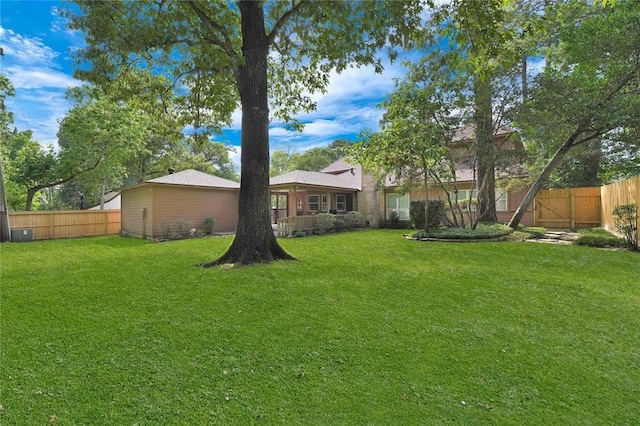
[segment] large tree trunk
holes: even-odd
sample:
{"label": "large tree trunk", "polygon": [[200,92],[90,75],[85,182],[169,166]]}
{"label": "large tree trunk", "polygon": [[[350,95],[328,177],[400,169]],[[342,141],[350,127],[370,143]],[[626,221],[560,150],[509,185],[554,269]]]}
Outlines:
{"label": "large tree trunk", "polygon": [[202,266],[209,266],[225,263],[237,263],[248,264],[293,258],[280,247],[274,234],[270,218],[269,163],[269,135],[268,131],[269,117],[267,91],[267,66],[268,44],[265,32],[263,7],[260,3],[252,1],[239,1],[239,7],[242,21],[243,51],[245,63],[240,66],[236,77],[241,100],[242,116],[241,129],[241,183],[239,203],[239,219],[236,236],[232,244],[224,255],[215,261]]}
{"label": "large tree trunk", "polygon": [[491,82],[480,77],[474,77],[475,114],[476,136],[475,144],[478,176],[477,183],[477,188],[478,192],[477,197],[477,222],[497,222],[497,216],[495,204],[495,177],[496,145],[494,135],[492,112],[492,89]]}
{"label": "large tree trunk", "polygon": [[538,177],[534,182],[522,201],[508,224],[508,226],[514,229],[518,226],[524,214],[534,200],[537,194],[554,169],[558,166],[566,154],[571,148],[578,134],[577,131],[559,148]]}

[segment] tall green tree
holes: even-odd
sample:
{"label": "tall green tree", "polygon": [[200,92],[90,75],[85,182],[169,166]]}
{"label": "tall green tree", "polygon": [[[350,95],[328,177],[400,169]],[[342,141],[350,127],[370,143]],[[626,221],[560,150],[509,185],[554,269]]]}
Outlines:
{"label": "tall green tree", "polygon": [[[396,88],[380,106],[385,112],[380,124],[380,131],[369,135],[352,147],[352,157],[380,177],[392,176],[396,182],[399,192],[406,192],[414,188],[422,188],[426,200],[429,200],[429,187],[434,184],[441,185],[445,182],[455,181],[457,159],[451,148],[454,137],[464,121],[467,98],[464,93],[466,86],[463,81],[450,72],[448,66],[441,61],[442,57],[437,51],[413,63],[404,62],[408,67],[408,71],[402,80],[396,82]],[[449,199],[455,226],[465,222],[455,200]],[[425,203],[425,218],[424,229],[429,229],[428,203]],[[445,192],[449,196],[449,187]]]}
{"label": "tall green tree", "polygon": [[239,205],[239,220],[235,239],[225,254],[212,264],[226,262],[250,263],[292,258],[277,243],[270,224],[269,169],[269,93],[273,104],[272,116],[291,121],[297,111],[313,109],[314,105],[307,93],[327,88],[330,70],[341,71],[352,64],[374,66],[380,71],[382,61],[375,57],[380,48],[401,44],[408,33],[420,25],[421,2],[284,1],[255,2],[153,1],[117,1],[103,2],[77,1],[81,13],[70,17],[70,26],[85,33],[88,47],[80,52],[80,59],[90,64],[76,76],[101,84],[108,84],[124,70],[133,67],[143,67],[165,75],[174,83],[171,87],[182,101],[183,118],[196,127],[215,130],[230,122],[232,112],[239,103],[242,109],[241,158],[241,185]]}
{"label": "tall green tree", "polygon": [[[612,6],[583,9],[583,16],[558,30],[557,50],[549,52],[550,59],[544,72],[536,77],[530,98],[523,106],[518,115],[517,121],[526,139],[538,144],[544,143],[547,147],[554,150],[509,222],[510,227],[516,227],[537,193],[568,153],[596,139],[604,140],[616,135],[623,129],[637,129],[640,118],[640,44],[636,42],[640,37],[640,2],[616,2]],[[638,145],[628,144],[632,150]]]}
{"label": "tall green tree", "polygon": [[501,152],[495,138],[495,134],[500,125],[499,112],[494,102],[498,94],[496,86],[501,78],[518,68],[522,55],[522,44],[513,42],[518,35],[513,12],[508,9],[509,2],[498,0],[477,1],[473,0],[454,0],[449,3],[445,3],[434,13],[434,30],[430,48],[434,49],[440,44],[448,44],[448,52],[443,57],[449,64],[451,71],[459,77],[468,79],[470,99],[473,106],[472,120],[475,130],[474,154],[477,173],[477,211],[479,221],[496,222],[497,218],[495,203],[496,167]]}

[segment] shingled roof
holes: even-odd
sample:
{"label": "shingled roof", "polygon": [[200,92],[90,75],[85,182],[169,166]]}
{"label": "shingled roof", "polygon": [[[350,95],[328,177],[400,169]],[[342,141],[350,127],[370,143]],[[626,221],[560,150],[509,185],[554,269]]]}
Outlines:
{"label": "shingled roof", "polygon": [[302,185],[341,189],[357,190],[361,190],[361,176],[350,170],[337,174],[318,172],[297,170],[274,177],[270,179],[270,186],[287,185]]}
{"label": "shingled roof", "polygon": [[167,175],[146,181],[149,183],[153,183],[175,185],[191,186],[210,187],[215,188],[240,189],[240,183],[229,180],[212,175],[192,169],[188,169],[183,171]]}

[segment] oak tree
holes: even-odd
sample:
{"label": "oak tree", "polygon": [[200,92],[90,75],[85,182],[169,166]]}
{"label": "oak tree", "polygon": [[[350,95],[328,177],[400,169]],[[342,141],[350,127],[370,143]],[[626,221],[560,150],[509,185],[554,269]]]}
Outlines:
{"label": "oak tree", "polygon": [[225,254],[212,264],[234,262],[246,264],[293,258],[278,245],[270,224],[269,169],[269,120],[273,117],[292,122],[297,111],[307,111],[315,107],[308,93],[326,89],[331,70],[339,72],[351,65],[371,65],[381,71],[383,61],[375,56],[380,48],[402,44],[409,33],[419,26],[422,7],[419,1],[328,2],[303,0],[214,2],[196,0],[180,1],[148,0],[135,2],[121,1],[100,2],[77,1],[80,14],[70,13],[70,26],[85,33],[87,46],[78,56],[83,65],[75,75],[104,86],[116,79],[122,71],[138,66],[166,76],[173,83],[169,87],[182,101],[181,113],[187,124],[210,131],[218,130],[231,121],[231,114],[239,105],[242,111],[241,128],[241,182],[238,225],[235,239]]}

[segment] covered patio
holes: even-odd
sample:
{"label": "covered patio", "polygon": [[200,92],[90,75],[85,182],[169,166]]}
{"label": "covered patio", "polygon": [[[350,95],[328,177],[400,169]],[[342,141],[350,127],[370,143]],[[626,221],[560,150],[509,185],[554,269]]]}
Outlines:
{"label": "covered patio", "polygon": [[319,213],[331,213],[338,216],[357,209],[357,195],[360,189],[360,183],[357,175],[348,171],[340,174],[334,174],[322,172],[300,171],[293,171],[270,179],[271,192],[272,222],[278,224],[278,235],[288,235],[295,231],[315,229],[315,216]]}

